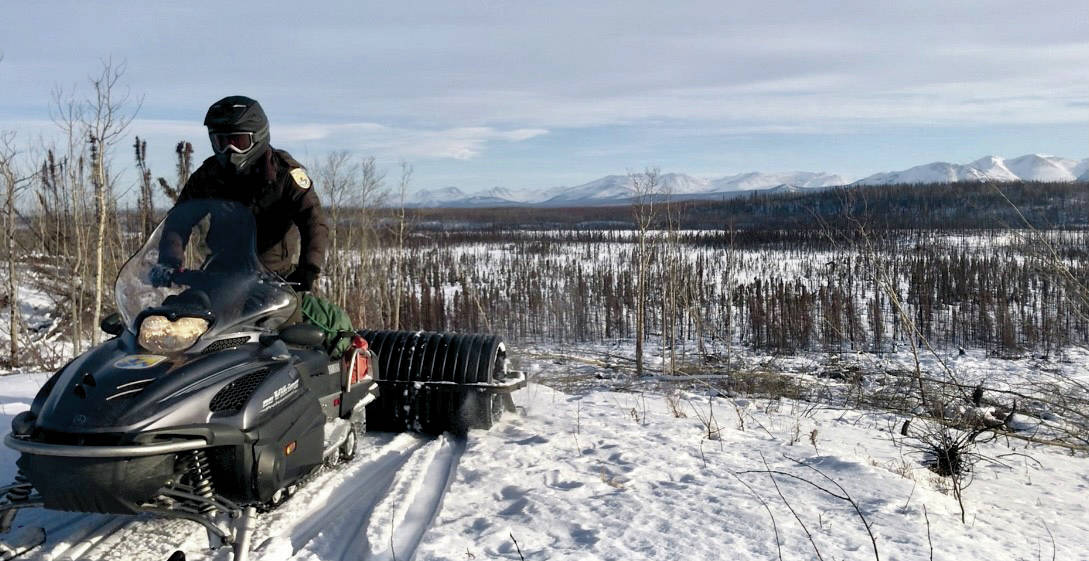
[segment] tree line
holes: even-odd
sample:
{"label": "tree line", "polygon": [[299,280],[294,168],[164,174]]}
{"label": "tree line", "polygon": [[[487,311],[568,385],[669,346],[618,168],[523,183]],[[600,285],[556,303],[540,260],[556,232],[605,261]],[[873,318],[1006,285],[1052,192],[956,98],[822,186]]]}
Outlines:
{"label": "tree line", "polygon": [[[722,201],[675,202],[659,189],[656,169],[632,175],[637,193],[631,205],[569,209],[405,209],[404,201],[412,179],[412,166],[401,165],[398,177],[387,178],[373,158],[338,151],[308,165],[332,225],[331,245],[319,292],[347,310],[358,327],[497,332],[519,342],[559,344],[631,341],[640,349],[649,340],[671,363],[687,353],[712,354],[738,345],[764,352],[787,353],[805,350],[891,350],[915,337],[945,345],[984,348],[997,354],[1051,353],[1073,344],[1088,344],[1086,245],[1087,187],[1083,184],[1015,183],[838,188],[805,193],[753,194]],[[120,91],[122,68],[106,62],[82,96],[58,90],[51,105],[60,140],[42,147],[20,147],[12,133],[0,134],[0,193],[4,194],[3,303],[9,308],[4,361],[9,364],[55,365],[99,340],[98,320],[113,309],[112,282],[123,263],[142,244],[193,171],[193,146],[184,140],[174,145],[175,168],[160,176],[148,164],[146,140],[123,141],[140,103]],[[50,321],[28,324],[21,313],[20,286],[44,296]],[[132,190],[121,181],[123,166],[135,167],[137,182]]]}

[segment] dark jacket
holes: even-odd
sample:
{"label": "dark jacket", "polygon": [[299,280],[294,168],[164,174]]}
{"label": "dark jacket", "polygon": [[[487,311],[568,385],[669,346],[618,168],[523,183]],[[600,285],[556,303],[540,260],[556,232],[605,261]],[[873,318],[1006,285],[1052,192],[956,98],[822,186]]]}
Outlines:
{"label": "dark jacket", "polygon": [[177,202],[200,198],[212,198],[236,201],[249,206],[256,219],[257,252],[261,261],[269,270],[287,276],[298,262],[299,267],[311,266],[320,271],[324,261],[329,235],[329,228],[310,180],[302,170],[302,166],[285,151],[270,149],[266,152],[264,166],[258,166],[250,173],[239,176],[220,165],[214,157],[209,158],[192,174],[180,193]]}

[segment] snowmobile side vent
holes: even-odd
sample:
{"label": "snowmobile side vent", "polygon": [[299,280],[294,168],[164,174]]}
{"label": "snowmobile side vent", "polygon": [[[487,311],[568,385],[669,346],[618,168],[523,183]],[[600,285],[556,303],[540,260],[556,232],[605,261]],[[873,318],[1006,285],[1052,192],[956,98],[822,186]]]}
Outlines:
{"label": "snowmobile side vent", "polygon": [[248,342],[250,338],[247,336],[240,336],[242,337],[227,338],[214,341],[201,351],[201,354],[207,354],[239,346]]}
{"label": "snowmobile side vent", "polygon": [[210,411],[215,412],[237,411],[242,408],[258,387],[270,373],[271,369],[265,368],[244,375],[228,384],[213,397],[209,405]]}

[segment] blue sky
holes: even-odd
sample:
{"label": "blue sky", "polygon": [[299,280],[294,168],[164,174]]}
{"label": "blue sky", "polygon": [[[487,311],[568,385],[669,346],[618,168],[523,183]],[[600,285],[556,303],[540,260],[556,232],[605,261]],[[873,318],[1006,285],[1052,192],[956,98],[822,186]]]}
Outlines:
{"label": "blue sky", "polygon": [[[1089,5],[1082,0],[1058,2],[847,1],[843,2],[396,2],[140,3],[105,0],[93,2],[19,2],[8,6],[0,30],[0,129],[14,130],[29,144],[54,134],[49,115],[51,92],[58,87],[86,92],[87,78],[108,58],[125,64],[124,84],[144,102],[130,131],[148,139],[155,173],[169,174],[173,144],[183,137],[193,142],[202,158],[211,153],[200,122],[209,103],[225,95],[244,94],[260,100],[272,120],[272,143],[310,162],[337,148],[375,157],[392,171],[400,159],[413,164],[417,189],[455,185],[469,191],[498,185],[517,190],[572,185],[650,165],[709,178],[750,171],[827,171],[853,177],[939,160],[966,162],[990,153],[1010,157],[1037,151],[1080,159],[1089,155]],[[116,149],[115,166],[129,166],[129,141]]]}

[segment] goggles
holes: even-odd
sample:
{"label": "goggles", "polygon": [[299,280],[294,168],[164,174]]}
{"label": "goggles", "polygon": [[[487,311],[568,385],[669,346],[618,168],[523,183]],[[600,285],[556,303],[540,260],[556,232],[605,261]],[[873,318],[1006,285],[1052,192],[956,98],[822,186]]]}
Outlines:
{"label": "goggles", "polygon": [[213,150],[217,153],[221,154],[230,151],[240,154],[248,153],[254,147],[253,132],[209,132]]}

